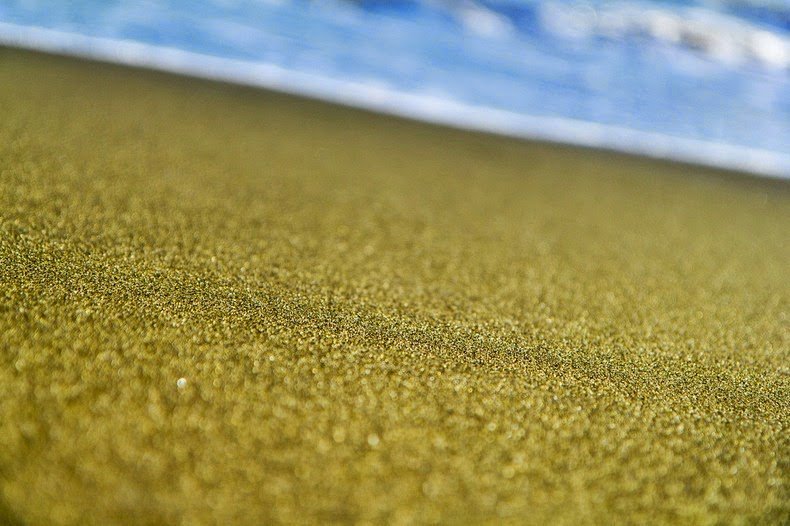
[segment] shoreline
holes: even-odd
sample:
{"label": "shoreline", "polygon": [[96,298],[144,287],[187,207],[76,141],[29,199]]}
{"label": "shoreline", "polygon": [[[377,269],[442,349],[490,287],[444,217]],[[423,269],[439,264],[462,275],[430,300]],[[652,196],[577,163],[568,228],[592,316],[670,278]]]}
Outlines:
{"label": "shoreline", "polygon": [[790,154],[684,138],[564,118],[531,116],[495,109],[475,106],[436,97],[400,92],[381,87],[345,81],[284,69],[277,65],[222,58],[131,41],[93,37],[36,27],[0,23],[0,45],[10,47],[141,68],[265,89],[438,125],[520,139],[562,144],[695,165],[777,179],[790,179]]}

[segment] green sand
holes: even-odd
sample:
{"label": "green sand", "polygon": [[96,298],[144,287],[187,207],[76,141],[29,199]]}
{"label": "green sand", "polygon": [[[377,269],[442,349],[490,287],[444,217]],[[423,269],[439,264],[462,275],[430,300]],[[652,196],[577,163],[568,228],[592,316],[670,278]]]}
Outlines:
{"label": "green sand", "polygon": [[366,523],[787,523],[790,462],[790,335],[788,329],[790,184],[598,152],[529,143],[436,127],[245,88],[0,48],[0,521],[36,524]]}

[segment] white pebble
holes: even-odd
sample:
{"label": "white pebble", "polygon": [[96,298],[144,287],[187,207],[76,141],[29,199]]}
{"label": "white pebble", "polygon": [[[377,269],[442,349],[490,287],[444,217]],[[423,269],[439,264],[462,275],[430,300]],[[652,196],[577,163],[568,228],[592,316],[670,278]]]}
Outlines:
{"label": "white pebble", "polygon": [[187,385],[187,381],[186,379],[182,377],[177,380],[176,384],[179,389],[184,389]]}

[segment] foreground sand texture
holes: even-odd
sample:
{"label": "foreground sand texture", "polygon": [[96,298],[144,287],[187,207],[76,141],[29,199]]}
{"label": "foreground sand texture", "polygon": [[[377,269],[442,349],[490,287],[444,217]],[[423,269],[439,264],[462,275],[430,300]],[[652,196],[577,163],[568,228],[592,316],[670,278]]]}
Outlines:
{"label": "foreground sand texture", "polygon": [[788,339],[790,188],[786,184],[606,154],[532,144],[439,128],[242,88],[0,48],[0,522],[39,524],[133,524],[418,522],[467,523],[780,523],[788,521],[790,343]]}

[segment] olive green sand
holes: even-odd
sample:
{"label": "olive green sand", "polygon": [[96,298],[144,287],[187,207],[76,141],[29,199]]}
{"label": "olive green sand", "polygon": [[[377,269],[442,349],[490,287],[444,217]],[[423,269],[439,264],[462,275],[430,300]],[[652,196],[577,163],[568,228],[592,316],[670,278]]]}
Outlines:
{"label": "olive green sand", "polygon": [[245,88],[0,49],[0,520],[33,524],[349,523],[786,523],[790,518],[790,338],[788,333],[790,185],[608,154],[532,144],[434,127]]}

